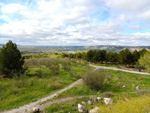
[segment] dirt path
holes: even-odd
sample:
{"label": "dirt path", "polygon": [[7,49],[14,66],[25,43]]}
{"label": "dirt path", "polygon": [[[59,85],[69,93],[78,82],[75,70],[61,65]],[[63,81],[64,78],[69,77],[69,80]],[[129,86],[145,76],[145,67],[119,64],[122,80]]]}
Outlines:
{"label": "dirt path", "polygon": [[132,73],[141,74],[150,75],[149,73],[142,72],[134,71],[127,70],[121,69],[114,67],[109,67],[101,66],[97,66],[90,64],[89,65],[89,66],[94,67],[97,69],[108,69],[122,71]]}
{"label": "dirt path", "polygon": [[13,109],[8,111],[0,112],[3,113],[28,113],[32,112],[32,108],[40,105],[38,104],[41,103],[53,98],[56,96],[57,96],[61,93],[69,89],[70,89],[75,86],[79,84],[83,83],[82,79],[80,79],[70,85],[66,87],[65,88],[58,91],[49,95],[49,96],[42,98],[37,101],[27,104],[18,108]]}

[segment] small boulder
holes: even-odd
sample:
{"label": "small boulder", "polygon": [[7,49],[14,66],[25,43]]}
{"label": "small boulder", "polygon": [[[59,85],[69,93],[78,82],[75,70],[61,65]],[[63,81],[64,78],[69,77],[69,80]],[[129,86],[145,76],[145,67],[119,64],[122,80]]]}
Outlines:
{"label": "small boulder", "polygon": [[88,111],[88,110],[84,108],[81,104],[78,104],[78,111],[82,113],[87,113]]}
{"label": "small boulder", "polygon": [[99,113],[100,112],[99,107],[95,107],[94,109],[90,110],[90,112],[88,113]]}
{"label": "small boulder", "polygon": [[131,85],[134,87],[135,87],[135,84]]}
{"label": "small boulder", "polygon": [[40,109],[38,107],[34,107],[32,110],[33,113],[39,113],[40,111]]}
{"label": "small boulder", "polygon": [[140,90],[139,85],[138,87],[137,85],[136,90]]}
{"label": "small boulder", "polygon": [[86,104],[83,100],[81,104],[85,106]]}
{"label": "small boulder", "polygon": [[126,85],[122,85],[122,88],[126,88]]}
{"label": "small boulder", "polygon": [[106,105],[114,103],[112,102],[114,101],[110,98],[104,98],[104,102]]}
{"label": "small boulder", "polygon": [[130,99],[124,98],[124,101],[128,101]]}
{"label": "small boulder", "polygon": [[98,101],[103,99],[101,98],[103,97],[98,96],[100,97],[97,97],[97,99]]}
{"label": "small boulder", "polygon": [[89,100],[88,103],[90,105],[94,104],[93,103],[93,102]]}
{"label": "small boulder", "polygon": [[93,102],[96,103],[98,103],[98,99],[97,98],[93,98]]}

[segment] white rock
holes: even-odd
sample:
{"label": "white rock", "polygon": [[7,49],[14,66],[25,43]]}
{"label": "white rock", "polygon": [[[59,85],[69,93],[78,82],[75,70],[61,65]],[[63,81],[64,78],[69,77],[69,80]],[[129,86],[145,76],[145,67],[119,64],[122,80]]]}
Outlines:
{"label": "white rock", "polygon": [[138,85],[136,88],[136,90],[139,90],[140,89]]}
{"label": "white rock", "polygon": [[92,105],[93,103],[93,102],[89,100],[88,103],[88,104]]}
{"label": "white rock", "polygon": [[81,104],[85,106],[86,104],[83,100]]}
{"label": "white rock", "polygon": [[114,101],[110,98],[104,98],[104,102],[106,105],[114,103],[112,102]]}
{"label": "white rock", "polygon": [[78,104],[78,111],[83,113],[87,113],[87,109],[86,109],[80,104]]}
{"label": "white rock", "polygon": [[102,97],[97,97],[97,100],[102,100]]}
{"label": "white rock", "polygon": [[88,113],[99,113],[100,112],[99,107],[95,107],[94,109],[90,110],[90,112]]}
{"label": "white rock", "polygon": [[34,107],[32,110],[33,113],[39,112],[41,110],[37,107]]}
{"label": "white rock", "polygon": [[122,88],[126,88],[126,85],[123,85]]}

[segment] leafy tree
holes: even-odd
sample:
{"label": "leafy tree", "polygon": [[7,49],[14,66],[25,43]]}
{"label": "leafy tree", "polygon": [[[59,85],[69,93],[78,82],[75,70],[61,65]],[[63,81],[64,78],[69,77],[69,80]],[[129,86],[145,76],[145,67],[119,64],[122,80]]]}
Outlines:
{"label": "leafy tree", "polygon": [[89,61],[93,61],[93,58],[94,54],[93,50],[89,50],[87,53],[87,60]]}
{"label": "leafy tree", "polygon": [[118,53],[114,52],[108,52],[106,55],[107,61],[113,64],[117,63],[118,61]]}
{"label": "leafy tree", "polygon": [[147,51],[148,53],[148,50],[144,48],[138,52],[140,53],[140,56],[143,56]]}
{"label": "leafy tree", "polygon": [[121,64],[125,64],[125,65],[129,64],[129,65],[133,63],[133,56],[131,52],[130,53],[129,49],[125,48],[127,49],[125,49],[121,51],[120,50],[119,56],[119,60]]}
{"label": "leafy tree", "polygon": [[136,49],[133,53],[133,61],[135,65],[136,63],[140,57],[140,51],[139,53]]}
{"label": "leafy tree", "polygon": [[144,67],[146,68],[147,72],[149,72],[150,74],[150,51],[148,52],[147,52],[143,55],[145,56],[143,56],[139,59],[139,63]]}
{"label": "leafy tree", "polygon": [[18,73],[23,72],[23,68],[22,67],[24,63],[24,57],[22,57],[20,51],[18,49],[16,44],[11,41],[10,41],[6,43],[6,45],[1,48],[0,53],[0,73],[6,75],[8,77],[13,77],[13,73]]}

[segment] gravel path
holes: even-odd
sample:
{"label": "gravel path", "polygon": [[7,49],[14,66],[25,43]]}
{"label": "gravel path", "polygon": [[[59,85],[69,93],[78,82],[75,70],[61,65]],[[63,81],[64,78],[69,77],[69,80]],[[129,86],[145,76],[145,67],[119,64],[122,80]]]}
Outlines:
{"label": "gravel path", "polygon": [[90,64],[89,65],[89,66],[94,67],[97,69],[108,69],[122,71],[132,73],[141,74],[150,75],[149,73],[142,72],[134,71],[127,70],[121,69],[114,67],[109,67],[101,66],[97,66]]}
{"label": "gravel path", "polygon": [[54,93],[49,95],[49,96],[42,98],[37,101],[33,102],[30,103],[25,105],[18,108],[13,109],[8,111],[4,111],[0,113],[31,113],[32,112],[32,108],[35,107],[39,106],[39,104],[53,98],[56,96],[57,96],[61,93],[69,89],[70,89],[75,86],[79,84],[83,83],[82,79],[80,79],[70,85],[66,87],[65,88],[58,91]]}

